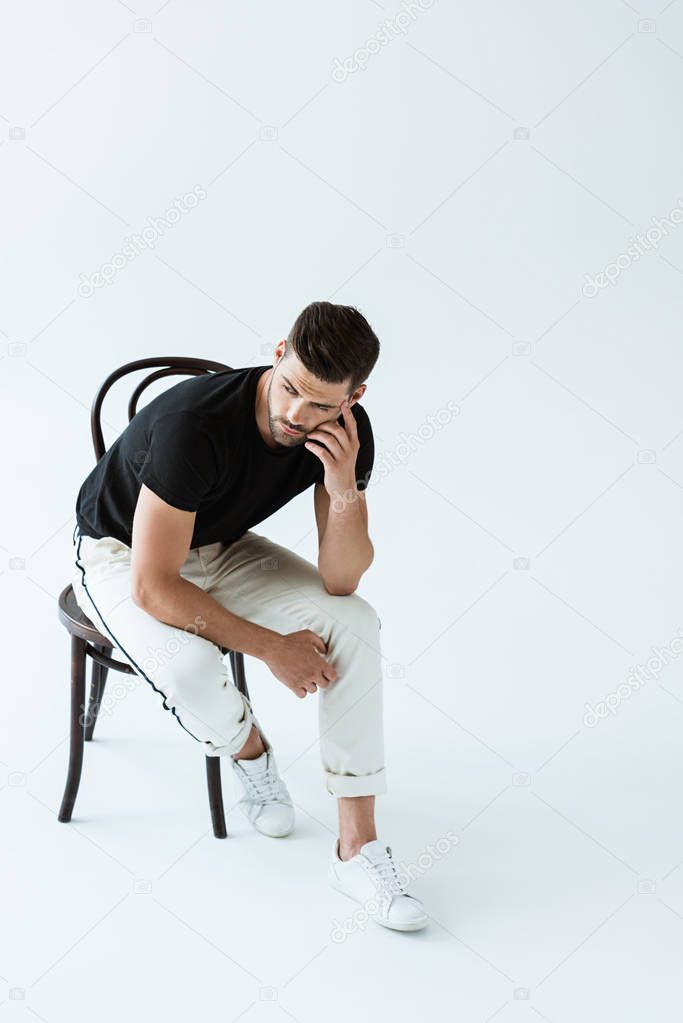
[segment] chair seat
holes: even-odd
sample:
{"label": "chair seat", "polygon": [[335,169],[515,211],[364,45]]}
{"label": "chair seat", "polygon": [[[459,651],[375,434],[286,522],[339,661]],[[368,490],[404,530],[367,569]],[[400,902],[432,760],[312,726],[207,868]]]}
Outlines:
{"label": "chair seat", "polygon": [[70,584],[59,594],[58,607],[58,613],[59,619],[69,632],[91,643],[112,649],[112,644],[109,638],[102,635],[82,610],[76,600],[72,585]]}
{"label": "chair seat", "polygon": [[[58,613],[59,619],[69,632],[93,644],[112,649],[113,645],[110,640],[99,631],[81,609],[76,600],[72,585],[70,584],[59,594],[58,605]],[[230,653],[230,648],[219,645],[219,648],[224,656]]]}

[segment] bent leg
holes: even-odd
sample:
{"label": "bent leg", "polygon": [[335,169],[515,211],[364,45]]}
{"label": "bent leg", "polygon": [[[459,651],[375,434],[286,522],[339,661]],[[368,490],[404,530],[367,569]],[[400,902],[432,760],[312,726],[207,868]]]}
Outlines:
{"label": "bent leg", "polygon": [[387,791],[383,728],[383,680],[378,616],[372,605],[358,594],[335,596],[327,593],[317,567],[293,552],[250,530],[231,545],[212,545],[207,565],[207,591],[227,609],[262,626],[287,634],[309,628],[327,643],[327,658],[337,670],[337,679],[317,691],[320,752],[327,792],[335,796],[362,796],[382,794]]}
{"label": "bent leg", "polygon": [[[134,669],[163,699],[163,708],[171,712],[183,729],[202,746],[206,755],[232,754],[241,751],[251,731],[253,718],[249,700],[233,685],[220,648],[194,631],[195,627],[180,629],[160,621],[135,604],[131,596],[131,549],[115,538],[107,537],[100,539],[77,535],[75,545],[75,566],[71,581],[78,604],[99,631],[108,637]],[[180,574],[201,586],[206,575],[196,550],[192,549]]]}

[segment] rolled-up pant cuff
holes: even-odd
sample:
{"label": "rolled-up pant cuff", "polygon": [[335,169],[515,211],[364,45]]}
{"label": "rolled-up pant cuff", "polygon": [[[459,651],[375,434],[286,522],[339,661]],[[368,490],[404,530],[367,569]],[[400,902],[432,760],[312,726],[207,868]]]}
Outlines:
{"label": "rolled-up pant cuff", "polygon": [[244,705],[244,718],[240,722],[238,731],[230,743],[220,745],[210,741],[205,741],[203,744],[205,748],[204,752],[206,756],[230,756],[236,754],[244,747],[250,734],[255,721],[250,701],[242,692],[238,690]]}
{"label": "rolled-up pant cuff", "polygon": [[387,790],[386,768],[382,769],[372,774],[360,776],[335,774],[324,770],[325,784],[327,792],[336,797],[352,797],[385,794]]}

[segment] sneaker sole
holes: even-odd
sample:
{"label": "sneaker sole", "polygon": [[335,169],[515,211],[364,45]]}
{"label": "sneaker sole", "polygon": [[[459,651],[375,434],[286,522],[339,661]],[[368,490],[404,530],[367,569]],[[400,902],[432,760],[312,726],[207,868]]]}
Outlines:
{"label": "sneaker sole", "polygon": [[260,829],[255,821],[250,818],[244,811],[240,805],[239,809],[243,817],[251,826],[255,831],[267,837],[280,838],[291,834],[295,827],[296,819],[293,820],[289,828],[283,831],[273,833]]}
{"label": "sneaker sole", "polygon": [[264,831],[260,829],[252,822],[250,822],[256,831],[266,837],[278,838],[285,837],[290,834],[294,830],[293,827],[286,830],[287,831],[275,832],[276,833]]}

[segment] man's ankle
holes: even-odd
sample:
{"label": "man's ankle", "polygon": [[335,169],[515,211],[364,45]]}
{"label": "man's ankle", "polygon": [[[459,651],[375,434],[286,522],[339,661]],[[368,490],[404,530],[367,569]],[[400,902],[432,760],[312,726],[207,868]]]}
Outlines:
{"label": "man's ankle", "polygon": [[265,752],[265,745],[261,735],[254,725],[247,741],[242,749],[236,754],[232,755],[233,759],[248,759],[246,760],[256,759]]}
{"label": "man's ankle", "polygon": [[339,839],[338,848],[339,858],[343,861],[349,860],[358,853],[364,844],[377,838],[376,832],[359,837]]}

